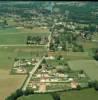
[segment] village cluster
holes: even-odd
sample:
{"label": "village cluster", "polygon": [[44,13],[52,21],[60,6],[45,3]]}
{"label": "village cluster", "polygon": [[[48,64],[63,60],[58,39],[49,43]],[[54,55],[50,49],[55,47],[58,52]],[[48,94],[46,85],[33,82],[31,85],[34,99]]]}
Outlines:
{"label": "village cluster", "polygon": [[[15,60],[14,67],[13,65],[12,72],[14,74],[26,74],[28,73],[29,75],[27,80],[23,87],[23,90],[30,89],[31,89],[36,93],[40,93],[51,92],[67,90],[74,89],[86,88],[88,87],[88,83],[91,81],[89,77],[87,76],[85,72],[81,70],[77,71],[75,71],[71,70],[71,69],[68,65],[64,65],[60,64],[56,65],[52,63],[48,63],[48,61],[54,61],[54,62],[56,61],[56,57],[54,56],[47,56],[49,57],[44,57],[43,59],[43,57],[39,59],[40,58],[32,58],[31,60],[23,59],[19,59]],[[64,61],[64,58],[63,58],[59,60],[61,63],[63,59]]]}
{"label": "village cluster", "polygon": [[[56,61],[56,57],[54,56],[45,56],[50,52],[54,53],[55,55],[55,52],[58,52],[59,57],[60,56],[59,52],[66,52],[73,53],[77,52],[82,53],[80,52],[85,52],[83,43],[88,42],[90,42],[90,44],[93,40],[93,35],[95,35],[98,28],[96,24],[92,24],[74,21],[73,20],[69,18],[70,11],[65,10],[65,13],[61,13],[59,7],[57,11],[56,8],[57,4],[55,7],[50,10],[51,9],[39,9],[41,10],[35,9],[27,9],[23,10],[25,11],[24,15],[20,15],[18,14],[15,16],[13,16],[13,20],[15,23],[16,24],[12,26],[16,26],[14,27],[24,29],[26,28],[32,30],[36,27],[39,28],[48,30],[49,35],[42,35],[43,33],[40,35],[32,34],[34,35],[26,35],[26,43],[25,41],[26,46],[43,46],[46,50],[46,55],[42,55],[44,56],[39,58],[23,59],[16,59],[12,68],[11,73],[16,74],[28,74],[28,77],[22,89],[24,91],[26,91],[26,89],[31,89],[35,91],[33,92],[41,92],[39,93],[48,92],[60,91],[64,90],[77,89],[89,87],[89,82],[91,82],[91,78],[86,75],[85,71],[81,70],[77,70],[77,71],[72,70],[68,64],[67,65],[61,64],[62,60],[66,61],[65,58],[59,59],[59,61]],[[2,23],[8,25],[6,20]],[[54,62],[59,62],[58,66],[57,64],[56,66]],[[26,15],[26,13],[29,13],[29,16]],[[47,63],[49,59],[51,61],[48,63]],[[16,12],[19,10],[18,7]],[[52,61],[53,62],[52,64],[50,63]],[[37,31],[36,29],[35,33]]]}

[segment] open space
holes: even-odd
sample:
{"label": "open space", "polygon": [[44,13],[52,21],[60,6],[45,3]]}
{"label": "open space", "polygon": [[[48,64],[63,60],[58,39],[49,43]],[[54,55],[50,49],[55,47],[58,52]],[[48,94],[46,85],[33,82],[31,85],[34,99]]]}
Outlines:
{"label": "open space", "polygon": [[[88,90],[75,91],[71,91],[60,93],[61,95],[60,94],[61,100],[97,100],[98,96],[98,92],[97,92],[93,89],[86,89]],[[33,95],[25,97],[27,96],[25,96],[18,99],[18,100],[53,100],[50,95],[44,94],[38,95],[40,94],[35,94]],[[40,98],[41,99],[39,99],[39,98]]]}
{"label": "open space", "polygon": [[84,73],[85,71],[87,75],[93,80],[98,80],[98,62],[94,60],[78,60],[76,61],[70,61],[68,62],[69,66],[72,70],[84,70]]}
{"label": "open space", "polygon": [[48,36],[49,34],[49,30],[47,29],[43,29],[39,27],[35,27],[34,29],[28,29],[24,28],[20,29],[16,29],[15,27],[10,28],[12,27],[8,28],[4,28],[0,29],[0,45],[3,44],[1,45],[8,44],[26,44],[27,35],[28,36]]}
{"label": "open space", "polygon": [[[0,100],[5,100],[6,96],[7,98],[6,100],[55,100],[50,93],[58,92],[57,93],[56,97],[60,97],[60,100],[97,100],[98,98],[98,40],[98,3],[96,2],[52,2],[27,2],[22,1],[20,2],[0,2]],[[15,90],[20,89],[17,91]]]}
{"label": "open space", "polygon": [[3,46],[5,47],[0,47],[0,100],[4,100],[4,98],[8,96],[12,93],[17,89],[21,87],[24,82],[25,78],[26,80],[26,75],[10,75],[11,68],[12,68],[14,63],[14,59],[19,57],[20,58],[25,58],[25,57],[29,58],[37,56],[40,54],[41,57],[45,52],[44,49],[45,51],[44,47],[35,47],[37,46],[33,47],[28,47],[26,46],[22,47],[18,46],[20,47],[14,46],[16,47]]}
{"label": "open space", "polygon": [[10,73],[10,70],[4,70],[0,69],[0,100],[5,100],[5,96],[6,98],[8,96],[12,93],[17,89],[21,87],[26,77],[26,75],[12,75],[8,74]]}

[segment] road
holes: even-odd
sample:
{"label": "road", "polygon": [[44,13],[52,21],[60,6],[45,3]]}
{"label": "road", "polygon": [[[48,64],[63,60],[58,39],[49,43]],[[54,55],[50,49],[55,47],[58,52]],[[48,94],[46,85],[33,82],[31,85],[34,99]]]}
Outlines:
{"label": "road", "polygon": [[42,58],[35,66],[29,73],[29,76],[22,89],[22,91],[25,91],[27,86],[29,82],[32,77],[32,76],[36,71],[43,60],[44,59],[45,59],[44,55]]}
{"label": "road", "polygon": [[52,33],[50,33],[50,35],[48,37],[49,42],[47,44],[48,49],[49,49],[51,41],[51,37]]}
{"label": "road", "polygon": [[0,45],[0,47],[18,47],[18,46],[22,47],[23,45],[23,47],[28,46],[47,46],[45,45],[32,45],[20,44],[14,44],[12,45],[6,44],[2,45]]}

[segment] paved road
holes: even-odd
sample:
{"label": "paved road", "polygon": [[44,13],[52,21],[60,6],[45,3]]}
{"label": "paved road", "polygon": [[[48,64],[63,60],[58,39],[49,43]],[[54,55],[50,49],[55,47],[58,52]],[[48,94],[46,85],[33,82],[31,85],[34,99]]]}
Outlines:
{"label": "paved road", "polygon": [[25,83],[25,84],[22,89],[24,91],[25,91],[28,84],[32,76],[36,71],[43,60],[44,59],[45,59],[44,55],[42,58],[35,66],[29,73],[29,76],[26,82]]}

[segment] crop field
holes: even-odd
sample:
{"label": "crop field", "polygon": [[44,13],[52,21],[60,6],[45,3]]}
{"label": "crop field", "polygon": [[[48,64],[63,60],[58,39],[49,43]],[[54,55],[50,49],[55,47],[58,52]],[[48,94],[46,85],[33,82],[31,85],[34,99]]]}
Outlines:
{"label": "crop field", "polygon": [[38,56],[39,53],[41,57],[45,51],[44,47],[35,47],[37,46],[33,47],[26,47],[28,46],[22,47],[16,47],[18,46],[14,47],[9,47],[3,46],[5,47],[0,47],[0,100],[4,100],[4,96],[5,97],[9,95],[16,90],[16,89],[21,87],[26,77],[25,75],[10,75],[11,67],[12,69],[15,57],[29,58],[32,57]]}
{"label": "crop field", "polygon": [[97,43],[89,41],[85,41],[87,42],[83,42],[82,44],[84,48],[84,49],[88,49],[95,48],[97,47]]}
{"label": "crop field", "polygon": [[93,89],[87,89],[85,90],[75,91],[65,92],[61,94],[61,100],[97,100],[98,96],[98,92]]}
{"label": "crop field", "polygon": [[48,36],[49,34],[49,30],[47,29],[37,28],[37,27],[33,29],[25,29],[27,28],[19,29],[21,28],[18,29],[14,27],[12,28],[6,28],[2,29],[4,28],[0,29],[0,44],[4,45],[5,44],[26,44],[26,40],[27,36],[30,36],[28,35],[33,36]]}
{"label": "crop field", "polygon": [[48,52],[48,55],[52,56],[50,55],[52,55],[56,56],[61,55],[66,59],[64,60],[72,60],[85,59],[94,59],[87,53],[89,52],[67,52],[60,51],[56,52]]}
{"label": "crop field", "polygon": [[33,46],[35,47],[30,47],[24,46],[26,47],[0,47],[0,69],[8,69],[13,66],[14,61],[15,57],[18,58],[16,57],[25,58],[29,58],[37,56],[43,56],[43,55],[46,51],[44,47],[39,47]]}
{"label": "crop field", "polygon": [[[0,100],[6,100],[4,98],[8,96],[12,93],[17,89],[21,87],[26,77],[26,75],[11,75],[9,74],[10,70],[11,69],[7,70],[4,70],[0,69]],[[7,67],[7,66],[6,65],[6,67]]]}
{"label": "crop field", "polygon": [[50,96],[52,95],[46,94],[36,94],[29,96],[24,96],[17,99],[19,100],[52,100],[54,99]]}
{"label": "crop field", "polygon": [[[64,92],[60,93],[60,96],[61,100],[84,100],[82,99],[87,100],[97,100],[98,96],[98,92],[97,92],[93,89],[85,89],[87,90],[75,91],[69,91],[71,92],[67,91],[69,92]],[[41,95],[37,94],[35,94],[31,96],[25,96],[18,99],[19,100],[52,100],[54,99],[50,96],[52,95],[44,94],[39,94]]]}
{"label": "crop field", "polygon": [[[4,100],[4,98],[14,92],[16,89],[21,87],[26,77],[26,75],[10,75],[11,68],[12,68],[14,63],[14,59],[19,57],[20,58],[28,58],[26,59],[38,56],[43,56],[43,55],[46,51],[44,47],[33,46],[32,47],[24,46],[20,47],[22,46],[0,46],[0,100]],[[16,27],[12,28],[8,28],[0,29],[0,45],[8,45],[21,44],[25,44],[26,42],[26,38],[28,35],[35,36],[48,36],[49,31],[48,29],[44,29],[38,28],[37,27],[31,30],[29,29],[14,28]]]}
{"label": "crop field", "polygon": [[76,61],[70,61],[68,62],[69,66],[72,70],[84,70],[89,77],[93,80],[98,80],[98,62],[94,60],[78,60]]}
{"label": "crop field", "polygon": [[97,32],[93,35],[92,40],[97,40],[98,42],[98,33]]}

